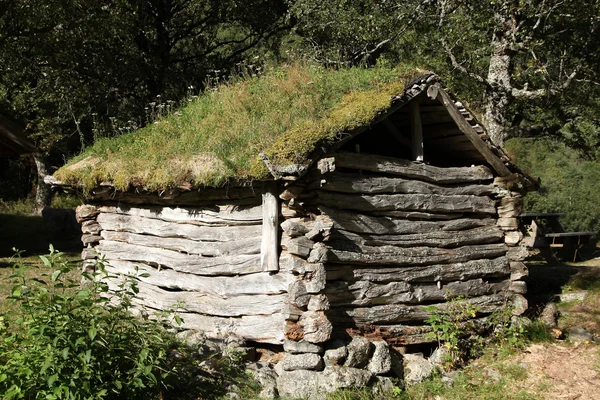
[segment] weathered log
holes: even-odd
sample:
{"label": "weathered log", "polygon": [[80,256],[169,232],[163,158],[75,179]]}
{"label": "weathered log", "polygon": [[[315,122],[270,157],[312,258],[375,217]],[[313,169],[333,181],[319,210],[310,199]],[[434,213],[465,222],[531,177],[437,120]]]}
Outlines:
{"label": "weathered log", "polygon": [[[120,274],[136,276],[141,281],[159,287],[173,290],[192,291],[224,297],[247,295],[270,295],[286,293],[290,284],[297,279],[293,274],[280,272],[276,274],[261,273],[238,276],[210,277],[181,273],[171,269],[158,269],[146,264],[115,260],[107,260],[106,271],[112,274]],[[139,276],[145,272],[149,276]]]}
{"label": "weathered log", "polygon": [[282,222],[280,225],[283,230],[288,236],[292,237],[297,237],[302,236],[309,232],[310,228],[307,226],[307,222],[302,218],[289,218]]}
{"label": "weathered log", "polygon": [[420,179],[425,181],[437,183],[453,183],[476,182],[494,179],[491,171],[484,166],[464,167],[442,168],[395,158],[377,155],[340,152],[335,155],[334,162],[335,167],[331,166],[326,171],[331,172],[337,168],[351,168],[360,170],[384,173],[412,178]]}
{"label": "weathered log", "polygon": [[385,235],[359,234],[342,230],[337,230],[332,233],[330,237],[330,242],[342,241],[346,241],[367,246],[379,246],[388,245],[402,247],[416,247],[423,246],[444,248],[461,246],[473,244],[485,244],[502,242],[505,236],[503,231],[494,226],[490,226],[461,231],[459,235],[454,232],[444,231],[430,232],[417,234],[395,235]]}
{"label": "weathered log", "polygon": [[219,201],[226,204],[235,199],[239,205],[260,204],[260,198],[261,188],[257,187],[237,187],[221,189],[217,188],[209,188],[196,191],[185,191],[173,190],[161,193],[151,192],[145,193],[116,191],[113,187],[99,187],[91,190],[90,197],[92,201],[101,203],[110,202],[117,204],[147,205],[180,206],[189,206],[194,207],[200,205],[211,205]]}
{"label": "weathered log", "polygon": [[101,229],[100,225],[97,223],[95,219],[93,220],[86,220],[81,223],[81,227],[82,233],[87,234],[92,234],[96,235],[100,233]]}
{"label": "weathered log", "polygon": [[103,237],[99,235],[87,234],[83,234],[81,238],[81,240],[84,246],[86,246],[89,244],[95,244],[99,242],[99,241],[103,239]]}
{"label": "weathered log", "polygon": [[501,229],[509,231],[518,229],[518,222],[516,218],[510,217],[512,218],[498,218],[497,223],[497,224]]}
{"label": "weathered log", "polygon": [[103,230],[107,230],[123,232],[128,232],[161,237],[186,238],[191,240],[212,241],[233,241],[251,237],[260,237],[262,230],[262,225],[236,226],[201,226],[184,223],[177,223],[169,222],[157,219],[126,215],[107,213],[101,213],[97,219]]}
{"label": "weathered log", "polygon": [[523,238],[523,234],[519,231],[508,231],[506,232],[505,233],[505,240],[504,240],[507,246],[515,246],[520,243],[520,242]]}
{"label": "weathered log", "polygon": [[[256,255],[260,254],[260,237],[256,236],[241,239],[234,241],[221,242],[192,240],[180,238],[163,238],[155,236],[138,234],[126,232],[117,232],[104,230],[101,234],[102,238],[109,241],[115,241],[153,248],[169,250],[208,257],[214,257],[232,255]],[[153,252],[153,249],[148,249],[149,252]]]}
{"label": "weathered log", "polygon": [[[189,291],[169,291],[144,282],[137,282],[138,296],[143,305],[157,310],[191,312],[215,316],[228,317],[238,317],[246,315],[269,315],[283,312],[286,294],[272,295],[259,294],[224,297],[211,294]],[[122,279],[108,279],[109,288],[114,291],[119,288]]]}
{"label": "weathered log", "polygon": [[493,200],[487,197],[481,196],[458,195],[454,196],[415,194],[392,194],[370,195],[353,195],[322,191],[318,191],[317,203],[335,208],[369,212],[389,210],[410,210],[448,213],[446,212],[489,214],[493,215],[496,214],[496,208]]}
{"label": "weathered log", "polygon": [[76,211],[76,219],[78,223],[82,223],[82,222],[95,219],[99,212],[98,208],[95,206],[87,204],[77,206]]}
{"label": "weathered log", "polygon": [[334,228],[353,232],[371,234],[413,234],[443,231],[461,231],[478,227],[488,226],[492,226],[496,224],[496,220],[491,218],[478,219],[472,218],[467,218],[445,221],[413,221],[392,217],[379,217],[345,211],[334,208],[324,206],[320,206],[319,209],[322,213],[329,216],[334,224]]}
{"label": "weathered log", "polygon": [[507,251],[507,247],[503,244],[492,244],[464,246],[452,249],[442,249],[426,247],[402,248],[391,246],[365,246],[340,242],[328,242],[327,261],[333,263],[365,264],[394,265],[400,266],[407,265],[427,265],[443,263],[460,262],[484,258],[495,258],[504,255]]}
{"label": "weathered log", "polygon": [[507,218],[518,217],[523,211],[523,202],[522,197],[505,197],[501,199],[498,208],[498,215],[503,218]]}
{"label": "weathered log", "polygon": [[487,282],[480,278],[474,280],[450,282],[445,284],[411,284],[401,281],[381,284],[367,281],[349,282],[339,281],[329,282],[325,290],[327,296],[332,306],[368,306],[390,304],[416,304],[434,301],[443,301],[454,296],[474,297],[499,293],[512,288],[510,279],[499,282]]}
{"label": "weathered log", "polygon": [[210,226],[215,225],[223,225],[227,226],[242,225],[256,225],[261,223],[262,219],[262,209],[261,205],[253,205],[247,206],[232,204],[221,205],[188,207],[173,207],[147,206],[143,208],[136,207],[118,206],[105,206],[99,207],[100,212],[107,213],[123,214],[133,216],[163,220],[169,222],[181,222],[191,224],[206,225]]}
{"label": "weathered log", "polygon": [[337,280],[354,281],[366,280],[374,282],[391,282],[395,281],[416,282],[448,282],[460,280],[467,280],[481,278],[506,278],[511,272],[506,256],[493,259],[476,260],[460,263],[456,263],[416,267],[386,268],[380,268],[374,267],[368,268],[346,265],[326,264],[327,281]]}
{"label": "weathered log", "polygon": [[282,236],[281,248],[291,254],[293,254],[303,258],[307,258],[313,246],[314,242],[303,236],[292,238],[288,236]]}
{"label": "weathered log", "polygon": [[443,186],[412,179],[413,180],[394,177],[387,177],[372,175],[338,172],[320,178],[318,181],[312,183],[309,187],[315,189],[319,188],[323,190],[346,193],[379,194],[391,193],[400,194],[435,194],[449,196],[464,195],[489,196],[496,193],[499,190],[491,184],[487,185],[474,184]]}
{"label": "weathered log", "polygon": [[392,217],[405,218],[411,220],[450,220],[460,218],[464,215],[461,213],[430,213],[414,211],[400,211],[390,210],[388,211],[376,211],[369,213],[375,216],[385,216]]}
{"label": "weathered log", "polygon": [[[430,307],[434,307],[443,310],[449,307],[449,303],[439,303],[431,305],[409,305],[397,304],[355,308],[343,307],[333,307],[328,312],[329,319],[333,322],[348,323],[349,320],[358,325],[367,325],[394,324],[411,321],[423,321],[431,316]],[[471,298],[464,300],[471,304],[477,309],[479,313],[488,314],[499,310],[503,308],[507,301],[506,296],[499,294]]]}
{"label": "weathered log", "polygon": [[170,268],[176,271],[199,275],[213,276],[224,275],[238,275],[255,273],[262,271],[260,263],[260,255],[239,255],[215,257],[204,257],[196,255],[185,254],[170,250],[155,248],[115,241],[103,240],[96,248],[101,254],[105,255],[107,260],[122,260],[136,262],[140,262]]}
{"label": "weathered log", "polygon": [[528,269],[524,263],[516,261],[510,263],[511,280],[519,280],[529,275]]}
{"label": "weathered log", "polygon": [[262,195],[262,235],[260,257],[260,264],[263,270],[273,272],[279,269],[278,263],[279,243],[279,224],[278,220],[279,214],[279,204],[277,195],[278,189],[276,183],[273,182],[266,185],[265,191]]}
{"label": "weathered log", "polygon": [[208,338],[215,339],[224,339],[232,336],[236,336],[247,340],[261,343],[282,344],[284,339],[284,335],[285,319],[283,314],[276,314],[260,316],[244,316],[237,318],[224,318],[191,313],[180,313],[179,315],[183,320],[182,329],[191,329],[203,331]]}

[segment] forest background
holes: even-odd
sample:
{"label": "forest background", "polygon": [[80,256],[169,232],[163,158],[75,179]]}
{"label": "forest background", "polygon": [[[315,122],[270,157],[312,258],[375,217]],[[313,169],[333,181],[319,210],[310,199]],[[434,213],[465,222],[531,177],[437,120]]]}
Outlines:
{"label": "forest background", "polygon": [[568,230],[600,231],[600,0],[515,0],[511,1],[425,0],[389,1],[345,0],[0,0],[0,114],[20,123],[40,151],[34,158],[30,155],[0,159],[0,209],[3,202],[36,197],[39,208],[48,202],[47,190],[38,179],[35,158],[40,172],[50,173],[98,139],[120,135],[139,128],[176,109],[190,99],[233,76],[258,74],[274,65],[301,61],[317,63],[332,68],[411,65],[434,71],[484,122],[494,143],[502,145],[529,174],[541,177],[541,190],[526,197],[527,211],[568,213],[564,221]]}

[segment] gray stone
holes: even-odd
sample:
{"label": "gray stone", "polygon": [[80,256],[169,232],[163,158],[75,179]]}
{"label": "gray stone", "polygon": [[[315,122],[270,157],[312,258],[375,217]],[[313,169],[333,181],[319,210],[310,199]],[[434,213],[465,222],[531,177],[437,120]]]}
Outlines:
{"label": "gray stone", "polygon": [[269,367],[268,363],[258,363],[252,363],[247,366],[246,369],[262,387],[262,388],[258,396],[262,399],[274,399],[278,397],[276,381],[277,375],[275,371]]}
{"label": "gray stone", "polygon": [[394,383],[391,378],[388,377],[378,376],[373,377],[372,390],[374,395],[378,398],[391,398],[390,393],[392,393],[396,385]]}
{"label": "gray stone", "polygon": [[374,347],[373,355],[372,355],[367,367],[369,371],[376,375],[381,375],[386,374],[391,371],[392,366],[392,362],[389,348],[386,342],[382,341],[377,341],[372,343]]}
{"label": "gray stone", "polygon": [[485,376],[488,378],[485,382],[487,384],[491,384],[499,382],[502,378],[502,376],[499,371],[493,368],[487,367],[484,371]]}
{"label": "gray stone", "polygon": [[559,298],[561,302],[582,301],[587,297],[589,292],[587,291],[577,291],[573,292],[569,292],[561,294],[558,295]]}
{"label": "gray stone", "polygon": [[290,303],[297,307],[302,308],[307,306],[310,300],[310,296],[307,292],[306,287],[304,282],[300,280],[293,282],[288,291],[288,296]]}
{"label": "gray stone", "polygon": [[445,346],[440,346],[431,354],[428,360],[435,366],[439,368],[443,366],[443,365],[447,360],[450,355],[450,353],[449,349]]}
{"label": "gray stone", "polygon": [[404,354],[404,379],[407,384],[413,384],[421,382],[431,376],[436,370],[435,366],[421,355],[415,354]]}
{"label": "gray stone", "polygon": [[372,376],[370,372],[360,369],[344,367],[333,367],[321,372],[304,370],[284,371],[277,380],[277,386],[278,392],[280,397],[300,398],[310,400],[325,400],[328,393],[334,392],[339,389],[354,388],[360,388],[366,386],[369,382]]}
{"label": "gray stone", "polygon": [[348,355],[346,360],[343,366],[357,368],[362,368],[366,366],[369,360],[371,352],[372,345],[370,341],[364,337],[356,336],[347,346]]}
{"label": "gray stone", "polygon": [[323,370],[323,362],[322,358],[318,354],[310,353],[305,354],[287,354],[283,360],[281,361],[282,367],[284,371],[305,370]]}
{"label": "gray stone", "polygon": [[311,296],[308,304],[307,309],[310,311],[324,311],[329,310],[330,306],[330,303],[327,297],[323,294],[318,294],[320,295],[315,295]]}
{"label": "gray stone", "polygon": [[287,339],[285,339],[283,344],[285,352],[293,354],[306,353],[310,353],[323,354],[323,346],[316,344],[304,341],[294,341]]}
{"label": "gray stone", "polygon": [[550,328],[557,328],[557,320],[558,310],[556,304],[550,301],[544,308],[538,319]]}
{"label": "gray stone", "polygon": [[313,343],[323,343],[330,339],[333,330],[333,326],[323,311],[306,311],[300,318],[299,323],[302,327],[304,332],[304,340]]}
{"label": "gray stone", "polygon": [[569,341],[576,342],[585,342],[594,341],[594,336],[586,330],[582,328],[572,328],[567,331],[567,336],[569,340]]}
{"label": "gray stone", "polygon": [[348,353],[346,347],[343,342],[337,340],[330,344],[334,347],[325,351],[324,357],[325,367],[334,366],[341,366],[345,361]]}

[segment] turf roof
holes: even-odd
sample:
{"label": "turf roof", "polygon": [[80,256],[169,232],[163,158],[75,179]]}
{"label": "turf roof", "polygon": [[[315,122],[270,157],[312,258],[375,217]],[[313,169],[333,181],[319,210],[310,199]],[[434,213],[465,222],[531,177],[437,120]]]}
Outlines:
{"label": "turf roof", "polygon": [[310,65],[281,66],[257,77],[245,77],[206,92],[178,111],[139,130],[114,138],[98,140],[95,144],[56,172],[55,177],[64,183],[84,186],[90,189],[102,182],[109,182],[118,189],[125,190],[133,186],[151,190],[159,190],[185,185],[194,187],[219,186],[228,182],[273,179],[259,155],[264,153],[273,164],[281,165],[306,163],[311,152],[318,146],[335,140],[340,134],[367,125],[390,107],[392,96],[403,93],[406,83],[416,77],[424,74],[423,70],[408,68],[353,68],[332,70]]}

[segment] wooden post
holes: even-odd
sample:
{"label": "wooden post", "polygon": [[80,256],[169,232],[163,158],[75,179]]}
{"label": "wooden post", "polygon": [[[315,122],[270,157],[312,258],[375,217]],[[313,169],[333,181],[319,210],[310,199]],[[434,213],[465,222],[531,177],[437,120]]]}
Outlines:
{"label": "wooden post", "polygon": [[423,137],[422,126],[420,116],[420,112],[419,103],[413,101],[409,103],[410,107],[410,119],[412,142],[412,148],[413,160],[421,162],[424,160],[423,151]]}
{"label": "wooden post", "polygon": [[263,220],[262,231],[261,254],[261,265],[263,271],[279,271],[278,260],[279,255],[278,248],[279,243],[278,236],[279,231],[278,226],[279,206],[278,201],[277,186],[276,182],[270,182],[265,184],[265,190],[262,196],[262,204]]}

